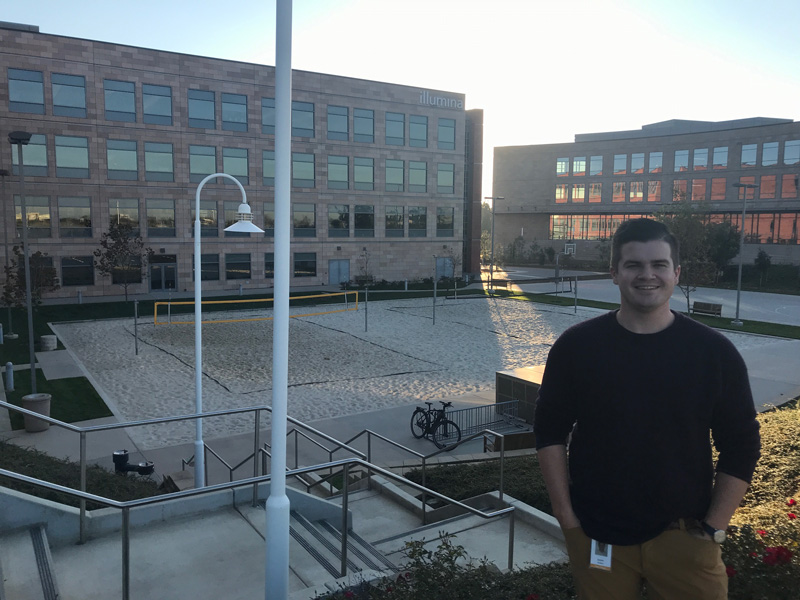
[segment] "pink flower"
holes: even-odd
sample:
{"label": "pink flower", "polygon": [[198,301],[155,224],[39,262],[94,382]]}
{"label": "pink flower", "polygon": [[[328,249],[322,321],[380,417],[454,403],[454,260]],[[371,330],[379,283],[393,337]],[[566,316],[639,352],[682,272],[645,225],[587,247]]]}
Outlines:
{"label": "pink flower", "polygon": [[734,576],[737,572],[734,568],[730,566],[726,566],[726,573],[729,578]]}
{"label": "pink flower", "polygon": [[346,590],[344,594],[345,598],[355,598],[355,594],[350,590]]}
{"label": "pink flower", "polygon": [[789,519],[796,519],[797,517],[798,516],[794,513],[789,512],[787,515]]}
{"label": "pink flower", "polygon": [[767,532],[765,530],[761,529],[760,529],[756,532],[759,536],[763,537],[766,536]]}
{"label": "pink flower", "polygon": [[532,594],[527,595],[525,599],[526,600],[539,600],[539,595],[535,593],[530,593]]}
{"label": "pink flower", "polygon": [[797,503],[795,499],[792,498],[788,500],[787,505],[788,506],[795,506]]}
{"label": "pink flower", "polygon": [[765,554],[762,560],[766,564],[773,566],[779,564],[788,564],[791,560],[793,553],[784,546],[780,546],[778,547],[767,547],[765,550]]}

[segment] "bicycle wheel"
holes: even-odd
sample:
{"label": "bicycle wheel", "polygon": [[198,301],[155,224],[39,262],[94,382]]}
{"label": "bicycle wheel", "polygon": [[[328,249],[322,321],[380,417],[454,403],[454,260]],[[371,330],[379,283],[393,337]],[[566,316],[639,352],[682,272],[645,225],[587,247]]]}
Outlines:
{"label": "bicycle wheel", "polygon": [[411,431],[414,438],[421,438],[425,435],[427,428],[427,415],[426,411],[420,408],[417,408],[412,415],[411,422]]}
{"label": "bicycle wheel", "polygon": [[433,441],[438,448],[445,448],[457,444],[461,438],[461,433],[460,429],[453,421],[445,419],[441,421],[434,431],[433,434]]}

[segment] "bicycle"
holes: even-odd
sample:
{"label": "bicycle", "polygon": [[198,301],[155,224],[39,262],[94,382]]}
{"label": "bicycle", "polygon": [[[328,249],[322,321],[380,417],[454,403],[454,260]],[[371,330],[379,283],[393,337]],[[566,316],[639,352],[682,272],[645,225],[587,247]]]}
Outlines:
{"label": "bicycle", "polygon": [[457,444],[461,439],[461,431],[456,423],[446,418],[445,411],[453,403],[441,401],[442,409],[432,409],[432,402],[425,402],[429,408],[416,407],[411,418],[411,431],[413,436],[418,439],[424,437],[431,439],[436,446],[441,449]]}

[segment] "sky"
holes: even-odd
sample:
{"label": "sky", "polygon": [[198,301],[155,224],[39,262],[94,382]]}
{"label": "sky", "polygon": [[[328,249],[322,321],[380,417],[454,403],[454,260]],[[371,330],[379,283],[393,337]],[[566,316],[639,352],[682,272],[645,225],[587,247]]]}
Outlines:
{"label": "sky", "polygon": [[[572,142],[576,133],[638,129],[645,124],[674,119],[718,121],[758,116],[800,120],[800,2],[793,0],[550,0],[294,0],[292,68],[466,94],[466,109],[484,109],[484,196],[491,196],[492,153],[495,146]],[[0,20],[39,26],[41,32],[270,65],[275,65],[275,0],[224,2],[205,0],[26,0],[0,0]]]}

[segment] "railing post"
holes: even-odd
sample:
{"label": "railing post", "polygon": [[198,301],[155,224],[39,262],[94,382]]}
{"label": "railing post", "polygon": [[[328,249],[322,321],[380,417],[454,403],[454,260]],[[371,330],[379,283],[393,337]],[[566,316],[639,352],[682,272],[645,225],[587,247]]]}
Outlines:
{"label": "railing post", "polygon": [[122,508],[122,600],[130,600],[130,522],[129,507]]}
{"label": "railing post", "polygon": [[508,569],[510,572],[513,568],[514,548],[515,526],[515,510],[509,513],[509,537],[508,560]]}
{"label": "railing post", "polygon": [[[423,491],[421,495],[422,503],[422,524],[425,525],[427,524],[426,501],[427,500],[425,491]],[[422,461],[422,487],[427,489],[426,482],[426,457],[423,456]]]}
{"label": "railing post", "polygon": [[[81,430],[80,435],[80,490],[85,493],[87,485],[86,445],[86,432]],[[79,544],[84,544],[86,541],[86,500],[82,496],[79,501],[80,512],[79,523]]]}
{"label": "railing post", "polygon": [[[260,409],[256,409],[255,414],[254,448],[253,461],[254,459],[253,474],[254,477],[258,477],[258,465],[260,441]],[[253,488],[252,507],[256,507],[258,503],[258,483],[254,483]]]}
{"label": "railing post", "polygon": [[344,577],[347,575],[347,553],[348,531],[348,494],[349,488],[348,484],[349,478],[349,463],[344,465],[343,469],[342,522],[341,560],[341,576]]}
{"label": "railing post", "polygon": [[299,468],[299,433],[297,429],[293,429],[294,433],[294,458],[295,468]]}
{"label": "railing post", "polygon": [[505,441],[505,436],[499,433],[500,437],[500,472],[499,495],[499,499],[501,503],[503,501],[504,485],[504,463]]}

